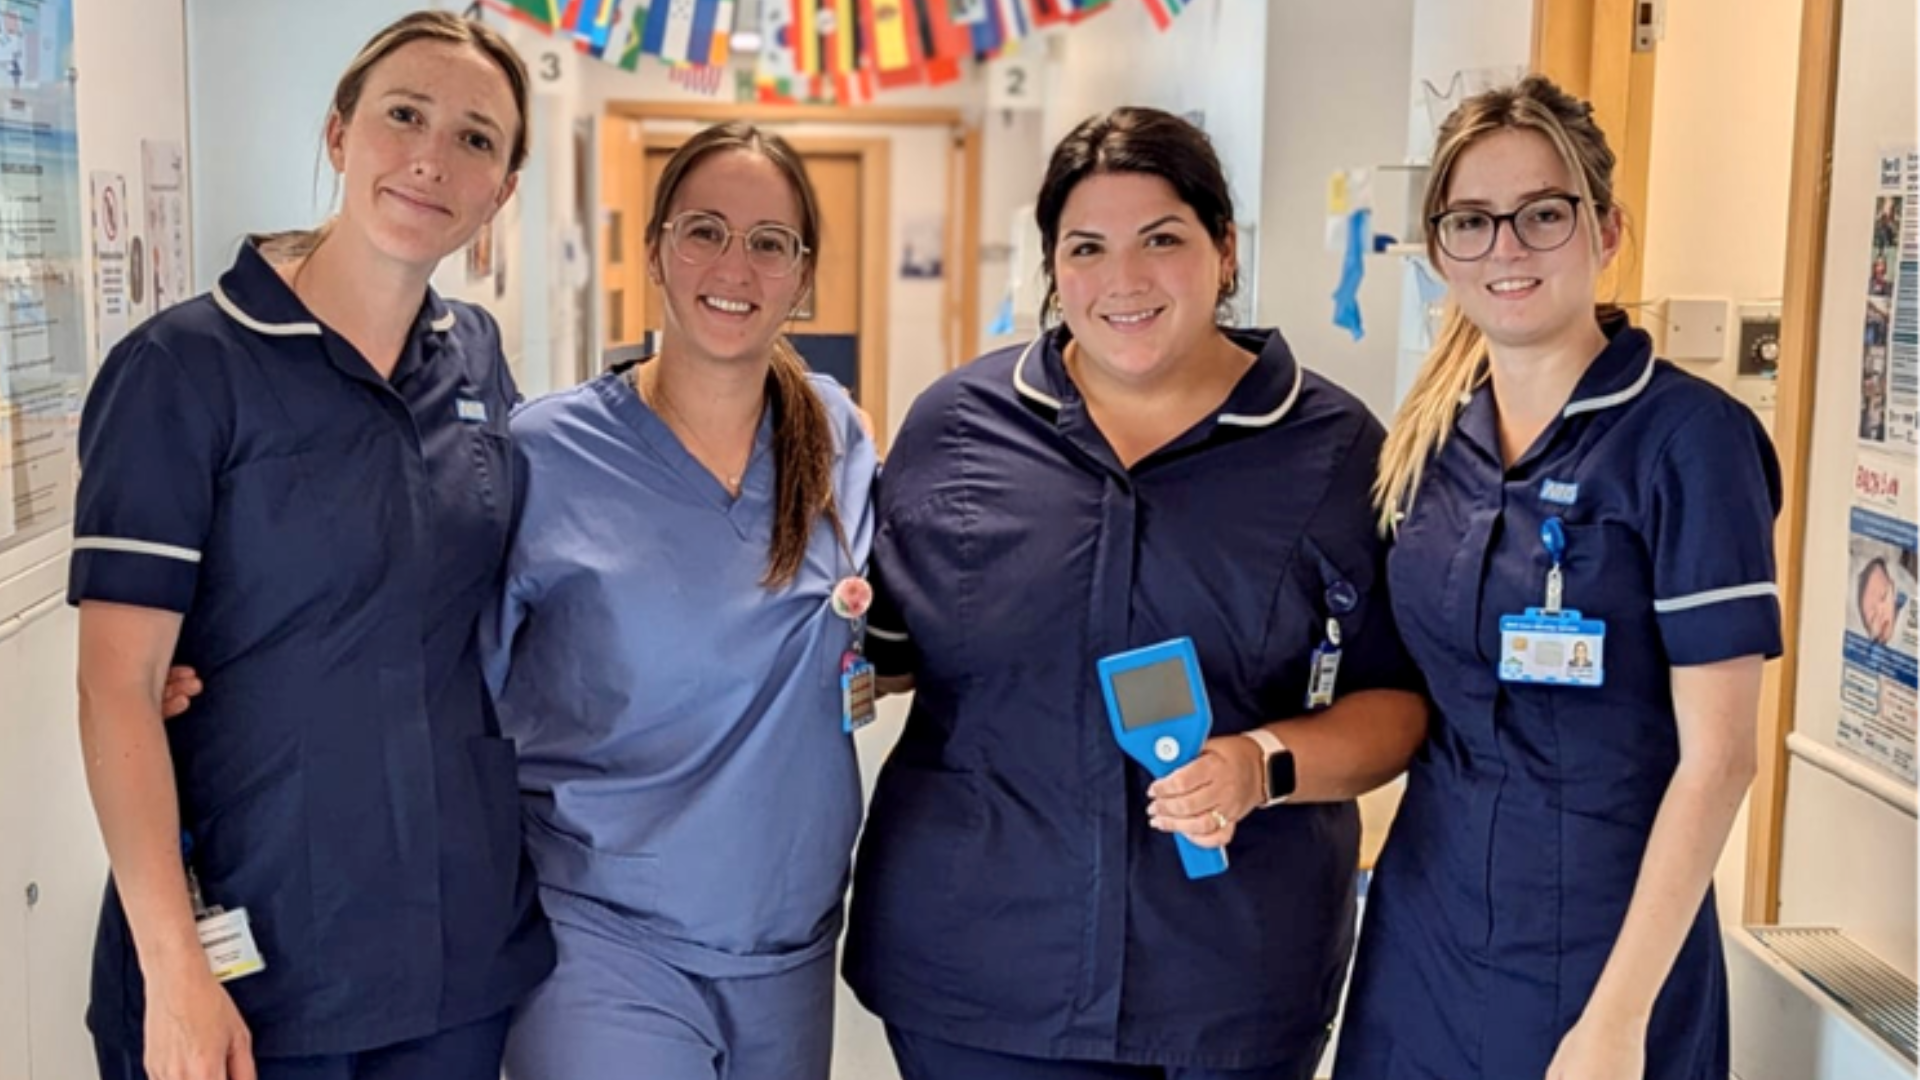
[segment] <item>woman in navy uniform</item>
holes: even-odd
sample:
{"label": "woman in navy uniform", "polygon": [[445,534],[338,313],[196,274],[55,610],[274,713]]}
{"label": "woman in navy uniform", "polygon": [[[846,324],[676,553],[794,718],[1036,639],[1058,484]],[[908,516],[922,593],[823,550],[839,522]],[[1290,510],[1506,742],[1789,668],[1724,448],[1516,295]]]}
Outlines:
{"label": "woman in navy uniform", "polygon": [[[79,605],[81,728],[90,783],[113,870],[99,926],[89,1021],[108,1080],[239,1078],[496,1080],[510,1007],[550,969],[553,954],[520,841],[515,759],[487,700],[475,639],[477,617],[497,593],[517,485],[506,436],[514,393],[494,321],[478,308],[442,301],[427,285],[436,265],[486,225],[512,192],[526,151],[527,74],[512,49],[491,31],[443,13],[417,13],[376,34],[339,81],[326,127],[326,151],[343,184],[341,212],[319,231],[250,240],[211,292],[148,321],[112,350],[85,406],[70,601]],[[193,714],[161,727],[161,686],[175,657],[207,677]],[[238,979],[217,983],[209,965],[214,953]]]}
{"label": "woman in navy uniform", "polygon": [[[1198,128],[1156,109],[1123,109],[1086,121],[1057,147],[1036,205],[1055,326],[1031,344],[991,354],[941,379],[914,404],[879,479],[870,652],[881,673],[912,677],[916,691],[902,739],[882,771],[856,865],[845,975],[863,1002],[883,1019],[907,1080],[1135,1078],[1301,1080],[1313,1074],[1349,963],[1359,829],[1353,796],[1400,772],[1424,730],[1424,704],[1388,614],[1383,558],[1368,495],[1383,431],[1357,400],[1299,365],[1278,331],[1226,331],[1216,320],[1237,279],[1231,202],[1217,157]],[[1097,658],[1182,635],[1194,640],[1214,713],[1213,737],[1196,760],[1157,784],[1116,745],[1102,701]],[[1232,854],[1224,875],[1188,880],[1172,833]],[[1310,672],[1327,650],[1340,650],[1338,673],[1310,700]]]}
{"label": "woman in navy uniform", "polygon": [[[1621,241],[1610,151],[1587,106],[1540,77],[1469,100],[1442,126],[1428,190],[1429,255],[1452,289],[1448,320],[1388,439],[1377,489],[1383,528],[1398,526],[1389,568],[1396,619],[1437,706],[1371,887],[1336,1074],[1343,1080],[1497,1078],[1723,1080],[1728,1074],[1726,978],[1709,880],[1754,767],[1754,735],[1762,662],[1781,648],[1770,538],[1780,498],[1776,459],[1754,416],[1723,392],[1655,358],[1648,335],[1592,304],[1596,280]],[[1564,667],[1581,645],[1591,666]]]}

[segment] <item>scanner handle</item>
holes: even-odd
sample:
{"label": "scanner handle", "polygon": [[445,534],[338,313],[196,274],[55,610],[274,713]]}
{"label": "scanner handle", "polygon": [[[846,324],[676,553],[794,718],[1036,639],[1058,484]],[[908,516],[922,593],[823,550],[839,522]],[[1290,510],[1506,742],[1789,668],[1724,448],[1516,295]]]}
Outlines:
{"label": "scanner handle", "polygon": [[1190,879],[1200,879],[1224,873],[1228,868],[1227,851],[1223,848],[1207,848],[1197,845],[1185,835],[1176,833],[1174,837],[1186,876]]}

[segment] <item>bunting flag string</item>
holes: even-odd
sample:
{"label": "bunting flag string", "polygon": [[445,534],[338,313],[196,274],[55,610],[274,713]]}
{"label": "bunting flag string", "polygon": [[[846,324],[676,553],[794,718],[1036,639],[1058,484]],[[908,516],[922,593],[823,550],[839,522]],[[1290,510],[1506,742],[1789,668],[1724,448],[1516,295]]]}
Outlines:
{"label": "bunting flag string", "polygon": [[[546,35],[569,41],[579,52],[635,72],[646,55],[669,64],[669,81],[694,93],[716,97],[727,85],[735,32],[758,32],[760,47],[751,70],[740,70],[731,82],[738,99],[772,103],[867,103],[881,90],[912,85],[943,85],[961,79],[966,61],[991,61],[1041,32],[1062,32],[1118,6],[1111,0],[758,0],[758,25],[736,26],[736,0],[476,0],[467,8],[470,18],[493,12]],[[1140,0],[1154,25],[1164,33],[1195,0]]]}

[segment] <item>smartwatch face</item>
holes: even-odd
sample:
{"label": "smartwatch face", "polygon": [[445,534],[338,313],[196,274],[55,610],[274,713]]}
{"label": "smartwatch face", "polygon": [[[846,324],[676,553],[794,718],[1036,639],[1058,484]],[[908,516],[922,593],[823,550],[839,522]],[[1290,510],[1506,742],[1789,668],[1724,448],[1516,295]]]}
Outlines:
{"label": "smartwatch face", "polygon": [[1293,753],[1284,750],[1270,755],[1266,758],[1267,777],[1266,784],[1268,801],[1284,798],[1293,794],[1296,787],[1296,779]]}

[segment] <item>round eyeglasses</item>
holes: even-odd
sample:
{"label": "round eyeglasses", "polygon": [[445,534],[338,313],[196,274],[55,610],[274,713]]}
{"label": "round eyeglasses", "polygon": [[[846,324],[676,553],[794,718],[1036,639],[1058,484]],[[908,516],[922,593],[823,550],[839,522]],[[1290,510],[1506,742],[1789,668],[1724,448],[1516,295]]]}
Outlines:
{"label": "round eyeglasses", "polygon": [[749,265],[757,272],[769,277],[785,277],[796,269],[808,251],[798,232],[781,224],[763,223],[742,231],[732,229],[721,217],[702,211],[686,211],[672,219],[665,227],[673,252],[682,262],[696,266],[708,266],[724,256],[735,235],[741,238]]}
{"label": "round eyeglasses", "polygon": [[1444,253],[1457,261],[1477,261],[1489,255],[1496,245],[1499,226],[1504,222],[1520,244],[1531,251],[1548,252],[1564,246],[1573,236],[1578,225],[1577,209],[1581,198],[1571,194],[1553,194],[1532,199],[1510,213],[1494,214],[1485,210],[1467,208],[1444,211],[1429,218],[1428,223]]}

